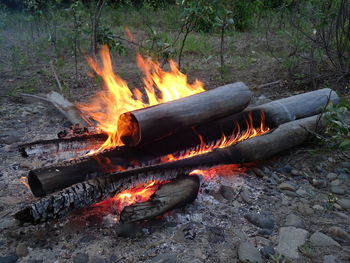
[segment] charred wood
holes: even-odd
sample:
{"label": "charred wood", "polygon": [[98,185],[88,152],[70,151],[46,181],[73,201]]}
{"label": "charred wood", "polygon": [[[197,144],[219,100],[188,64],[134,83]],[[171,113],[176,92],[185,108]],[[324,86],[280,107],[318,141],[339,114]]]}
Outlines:
{"label": "charred wood", "polygon": [[246,140],[235,145],[220,149],[216,149],[209,153],[177,161],[120,172],[93,179],[80,183],[74,185],[44,198],[32,204],[20,211],[15,215],[16,219],[25,222],[37,223],[60,217],[65,215],[75,208],[80,208],[88,206],[112,196],[116,193],[122,191],[135,185],[153,180],[168,180],[176,178],[179,174],[187,174],[195,168],[204,167],[209,167],[224,164],[251,162],[267,158],[280,152],[296,146],[306,141],[310,135],[310,131],[314,133],[319,120],[319,116],[313,116],[283,124],[269,133]]}
{"label": "charred wood", "polygon": [[196,147],[201,144],[201,138],[208,143],[221,139],[222,134],[231,135],[235,130],[235,124],[239,125],[241,131],[247,129],[248,125],[247,120],[252,119],[251,123],[254,128],[259,127],[265,114],[265,126],[272,128],[289,121],[321,113],[328,101],[335,103],[339,101],[337,94],[330,89],[322,89],[270,102],[221,119],[206,123],[197,126],[161,139],[152,143],[139,145],[135,147],[123,147],[100,154],[96,156],[86,158],[74,164],[71,163],[38,169],[30,171],[28,181],[32,191],[35,196],[43,196],[54,191],[60,190],[73,184],[101,176],[112,172],[160,163],[160,158],[168,154],[173,154],[180,156],[190,150],[195,150]]}
{"label": "charred wood", "polygon": [[134,146],[143,143],[147,143],[169,135],[183,129],[221,118],[241,111],[249,104],[251,97],[251,93],[247,86],[241,82],[226,85],[214,89],[190,96],[176,100],[122,114],[118,122],[118,127],[123,127],[120,131],[121,140],[125,145]]}
{"label": "charred wood", "polygon": [[23,157],[49,155],[56,154],[64,152],[83,151],[87,151],[99,148],[101,144],[105,142],[107,138],[107,134],[95,134],[91,135],[84,135],[71,138],[63,138],[48,140],[41,140],[30,143],[18,145],[18,149]]}
{"label": "charred wood", "polygon": [[159,216],[170,210],[184,206],[189,203],[191,203],[196,199],[199,189],[200,185],[200,181],[198,176],[195,175],[191,176],[182,176],[175,179],[168,183],[161,185],[157,191],[152,195],[149,201],[142,203],[137,203],[130,206],[124,208],[120,216],[120,220],[125,223],[129,223],[133,222],[147,219]]}

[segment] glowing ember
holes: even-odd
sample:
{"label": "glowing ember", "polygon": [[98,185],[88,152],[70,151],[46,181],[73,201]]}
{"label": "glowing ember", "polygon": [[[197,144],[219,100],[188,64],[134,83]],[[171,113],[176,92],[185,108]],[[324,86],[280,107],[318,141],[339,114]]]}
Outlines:
{"label": "glowing ember", "polygon": [[140,203],[148,201],[152,195],[156,192],[160,185],[161,185],[170,181],[151,181],[144,185],[140,185],[130,189],[128,189],[116,195],[110,199],[100,202],[94,206],[101,207],[112,207],[113,211],[115,211],[120,214],[124,207],[129,206],[136,203]]}
{"label": "glowing ember", "polygon": [[199,147],[195,147],[194,149],[190,149],[186,152],[180,156],[175,156],[172,154],[167,155],[161,158],[161,162],[169,162],[192,157],[198,155],[206,153],[218,148],[224,148],[253,137],[261,135],[269,131],[271,129],[265,126],[265,116],[263,112],[261,114],[261,123],[259,128],[254,128],[252,113],[248,113],[248,118],[246,121],[246,126],[247,128],[242,132],[240,126],[238,123],[233,124],[235,125],[232,134],[227,136],[224,133],[220,139],[213,143],[205,143],[202,136],[198,135],[200,139],[201,143]]}
{"label": "glowing ember", "polygon": [[118,133],[124,129],[128,129],[130,127],[118,127],[118,120],[120,115],[126,112],[177,99],[204,91],[203,83],[197,80],[193,84],[189,84],[186,76],[179,71],[174,61],[170,61],[170,71],[166,72],[161,69],[158,63],[149,59],[145,59],[141,55],[137,55],[137,64],[145,75],[143,81],[145,86],[146,100],[143,99],[143,93],[138,89],[130,90],[127,84],[123,79],[113,72],[112,63],[110,56],[108,47],[104,45],[100,51],[100,55],[102,60],[102,66],[99,66],[97,62],[90,57],[86,57],[91,68],[103,79],[105,90],[98,92],[89,103],[78,103],[77,106],[80,110],[88,115],[98,123],[98,128],[109,135],[107,140],[97,151],[122,145]]}
{"label": "glowing ember", "polygon": [[27,177],[23,176],[20,178],[20,182],[28,189],[30,189],[30,187],[28,183]]}
{"label": "glowing ember", "polygon": [[204,170],[197,169],[192,171],[189,175],[202,175],[205,181],[209,181],[218,176],[222,176],[223,177],[228,176],[232,176],[240,174],[244,174],[247,170],[247,168],[242,166],[238,164],[232,164],[228,165],[223,165],[211,168]]}

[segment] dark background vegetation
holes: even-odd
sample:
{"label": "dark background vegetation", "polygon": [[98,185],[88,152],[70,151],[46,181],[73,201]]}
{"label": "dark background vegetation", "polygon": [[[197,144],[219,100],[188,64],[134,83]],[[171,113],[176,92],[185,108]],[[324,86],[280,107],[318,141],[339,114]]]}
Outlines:
{"label": "dark background vegetation", "polygon": [[[142,76],[135,66],[135,53],[138,52],[159,61],[162,67],[167,68],[169,59],[174,59],[184,73],[188,74],[191,80],[199,77],[208,89],[232,81],[244,81],[258,94],[264,94],[272,98],[290,95],[297,92],[326,87],[334,88],[348,99],[350,68],[350,11],[349,0],[185,0],[97,0],[93,1],[81,0],[0,0],[0,69],[1,95],[12,98],[21,93],[32,93],[47,92],[58,88],[52,70],[56,71],[64,94],[78,100],[85,99],[101,87],[101,80],[97,75],[93,78],[87,77],[88,66],[83,56],[88,55],[98,58],[98,50],[101,45],[109,45],[116,71],[127,80],[131,87],[141,85]],[[124,33],[129,29],[135,38],[134,42]]]}

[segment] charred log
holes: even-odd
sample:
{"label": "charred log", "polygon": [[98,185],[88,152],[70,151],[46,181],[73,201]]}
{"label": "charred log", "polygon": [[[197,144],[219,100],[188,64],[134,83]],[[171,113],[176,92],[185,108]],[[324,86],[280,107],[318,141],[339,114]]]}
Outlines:
{"label": "charred log", "polygon": [[30,143],[24,144],[18,146],[19,151],[23,157],[34,156],[40,156],[50,154],[50,155],[65,152],[74,151],[78,152],[79,151],[88,151],[94,149],[99,148],[102,143],[106,141],[108,135],[102,134],[94,134],[92,135],[85,135],[77,137],[47,140],[41,140]]}
{"label": "charred log", "polygon": [[140,168],[108,175],[76,184],[59,192],[43,198],[35,203],[18,212],[15,216],[20,221],[36,223],[43,222],[54,218],[58,218],[65,215],[75,208],[79,208],[86,207],[109,197],[134,185],[153,180],[167,180],[176,178],[179,174],[187,174],[195,168],[225,164],[251,162],[267,158],[280,152],[296,146],[307,140],[310,134],[309,130],[314,132],[319,120],[319,116],[314,116],[282,124],[274,130],[264,135],[255,137],[226,148],[218,149],[206,154],[200,155],[190,158],[162,164]]}
{"label": "charred log", "polygon": [[[90,157],[88,157],[80,161],[68,162],[58,165],[33,170],[29,172],[28,180],[31,190],[35,196],[43,196],[54,191],[60,190],[73,184],[101,176],[116,171],[131,169],[140,166],[147,166],[159,163],[159,157],[174,153],[181,155],[186,149],[190,149],[201,144],[201,138],[197,135],[201,135],[206,142],[210,142],[215,141],[221,138],[222,134],[231,135],[235,130],[235,125],[239,126],[241,131],[245,130],[250,126],[255,128],[260,127],[263,116],[260,110],[259,111],[251,110],[253,111],[239,113],[213,122],[200,125],[193,129],[189,129],[185,132],[176,134],[168,138],[164,138],[151,144],[143,145],[139,145],[135,147],[123,147]],[[269,123],[269,128],[273,125]]]}
{"label": "charred log", "polygon": [[120,216],[121,222],[128,223],[143,220],[155,217],[161,215],[170,210],[184,206],[189,203],[192,203],[196,198],[199,190],[200,184],[199,176],[185,176],[179,177],[169,183],[164,184],[160,186],[158,190],[152,195],[149,201],[142,203],[137,203],[130,206],[124,208]]}
{"label": "charred log", "polygon": [[169,135],[177,131],[206,122],[215,120],[241,111],[249,104],[251,97],[251,93],[246,85],[239,81],[238,83],[230,84],[197,94],[169,102],[164,103],[154,106],[125,113],[121,115],[118,123],[118,127],[123,127],[120,131],[121,140],[125,145],[134,146],[143,143],[147,143]]}

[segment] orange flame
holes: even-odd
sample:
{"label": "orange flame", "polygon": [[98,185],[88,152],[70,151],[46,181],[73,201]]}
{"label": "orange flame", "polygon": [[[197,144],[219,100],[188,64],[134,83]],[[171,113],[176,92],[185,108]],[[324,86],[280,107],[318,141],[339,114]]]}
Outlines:
{"label": "orange flame", "polygon": [[219,176],[225,177],[232,176],[240,174],[244,174],[247,170],[247,168],[243,167],[239,164],[232,164],[228,165],[222,165],[203,170],[199,169],[194,170],[189,174],[192,175],[202,175],[205,181],[209,181]]}
{"label": "orange flame", "polygon": [[265,116],[263,112],[261,112],[261,120],[260,127],[256,128],[254,127],[252,113],[250,112],[246,121],[246,126],[247,128],[243,131],[241,131],[240,125],[237,123],[234,124],[234,128],[232,133],[228,136],[223,133],[220,139],[213,143],[206,143],[201,135],[198,134],[201,142],[200,146],[192,149],[187,150],[185,153],[180,156],[174,156],[173,154],[169,154],[161,158],[161,162],[169,162],[192,157],[198,155],[210,152],[215,149],[220,148],[224,148],[253,137],[261,135],[269,131],[271,129],[265,126]]}
{"label": "orange flame", "polygon": [[102,63],[101,67],[92,57],[86,57],[91,68],[103,79],[105,90],[98,92],[89,103],[78,103],[77,106],[80,110],[89,116],[98,123],[98,128],[108,134],[108,139],[95,153],[102,150],[122,145],[119,134],[123,129],[128,129],[128,127],[118,127],[118,120],[120,115],[126,112],[170,101],[198,93],[204,91],[203,83],[197,80],[192,84],[188,83],[187,76],[180,72],[174,61],[170,61],[170,72],[163,71],[157,62],[144,58],[138,54],[137,57],[137,64],[143,72],[145,76],[143,80],[145,86],[144,93],[139,89],[130,90],[126,82],[121,77],[114,73],[108,47],[103,45],[100,52]]}

